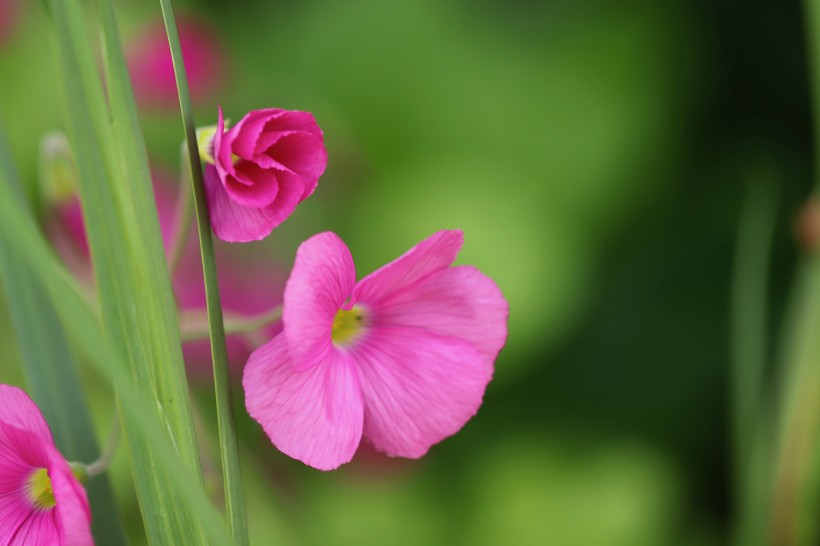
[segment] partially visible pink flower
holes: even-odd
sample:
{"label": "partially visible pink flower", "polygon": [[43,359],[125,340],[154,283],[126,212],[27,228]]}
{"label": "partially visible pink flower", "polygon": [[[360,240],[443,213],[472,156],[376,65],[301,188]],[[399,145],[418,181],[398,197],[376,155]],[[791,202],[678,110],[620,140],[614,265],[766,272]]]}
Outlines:
{"label": "partially visible pink flower", "polygon": [[[261,258],[235,255],[235,249],[217,241],[215,247],[221,301],[226,321],[236,317],[247,318],[266,313],[281,303],[285,277],[268,257]],[[174,290],[180,309],[189,312],[199,312],[204,318],[206,309],[206,296],[196,234],[182,260],[179,269],[173,280]],[[260,331],[229,335],[226,339],[231,376],[241,377],[242,368],[253,349],[281,330],[281,323],[277,321],[265,327]],[[213,376],[210,344],[206,338],[200,341],[189,341],[182,346],[190,379],[212,381]]]}
{"label": "partially visible pink flower", "polygon": [[0,385],[0,544],[27,546],[84,546],[93,544],[90,528],[91,515],[85,490],[75,477],[70,466],[56,448],[50,431],[40,411],[29,397],[20,389],[6,385]]}
{"label": "partially visible pink flower", "polygon": [[[155,20],[143,28],[126,46],[126,58],[136,98],[141,107],[152,109],[177,109],[179,103],[170,49],[162,20]],[[190,16],[178,17],[179,36],[193,104],[201,104],[213,98],[223,81],[227,80],[224,73],[226,68],[225,54],[217,31],[205,22]]]}
{"label": "partially visible pink flower", "polygon": [[11,33],[18,18],[19,0],[0,0],[0,43],[2,43]]}
{"label": "partially visible pink flower", "polygon": [[426,239],[399,258],[357,282],[355,268],[349,249],[337,235],[326,231],[301,244],[284,295],[283,332],[252,354],[244,370],[243,382],[249,414],[260,423],[275,446],[288,455],[318,469],[330,470],[350,461],[363,436],[378,450],[393,456],[419,458],[433,445],[458,431],[477,411],[494,370],[494,360],[506,341],[508,305],[495,283],[472,266],[450,267],[463,243],[461,231],[441,231]]}
{"label": "partially visible pink flower", "polygon": [[[215,247],[223,310],[227,319],[232,316],[247,317],[264,313],[280,304],[284,278],[271,278],[270,270],[277,266],[269,260],[250,260],[231,254],[228,245],[216,243]],[[61,201],[53,203],[44,214],[45,228],[49,238],[68,269],[86,284],[94,283],[89,250],[79,197],[74,194]],[[177,272],[171,280],[180,310],[205,315],[206,299],[196,229],[190,232]],[[177,190],[167,172],[154,168],[152,172],[154,191],[162,236],[168,254],[175,232]],[[211,379],[212,373],[209,341],[187,341],[183,346],[186,365],[191,379]],[[238,376],[252,349],[260,344],[260,332],[250,332],[243,335],[228,335],[227,342],[231,372]],[[262,340],[277,333],[281,327],[277,322],[264,328]]]}
{"label": "partially visible pink flower", "polygon": [[206,164],[204,177],[211,222],[214,232],[220,239],[230,242],[244,242],[262,239],[291,214],[299,203],[312,194],[327,165],[327,156],[322,133],[312,114],[306,112],[269,109],[251,111],[226,133],[223,114],[220,107],[217,129],[212,142],[214,164]]}

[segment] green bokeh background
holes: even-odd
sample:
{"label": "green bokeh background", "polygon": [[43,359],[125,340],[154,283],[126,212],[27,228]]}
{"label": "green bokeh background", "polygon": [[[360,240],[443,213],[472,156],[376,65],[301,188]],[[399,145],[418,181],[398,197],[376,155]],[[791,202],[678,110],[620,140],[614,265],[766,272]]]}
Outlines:
{"label": "green bokeh background", "polygon": [[[781,205],[773,262],[774,331],[796,257],[790,234],[791,218],[810,188],[809,109],[802,17],[799,2],[747,2],[742,8],[724,0],[612,1],[372,0],[328,1],[175,1],[178,10],[211,23],[226,51],[227,71],[217,100],[233,120],[251,109],[274,106],[313,111],[325,132],[330,162],[317,192],[264,243],[244,245],[239,254],[272,254],[286,272],[298,243],[318,231],[336,230],[350,246],[362,276],[440,228],[463,228],[467,240],[459,261],[475,265],[496,280],[510,302],[509,338],[478,417],[419,461],[391,460],[365,450],[353,463],[331,474],[314,471],[276,452],[244,412],[239,414],[253,544],[460,545],[706,545],[726,543],[730,525],[727,410],[728,304],[732,252],[744,180],[763,172],[779,187]],[[62,101],[48,22],[39,2],[24,1],[12,33],[0,46],[0,117],[9,134],[15,159],[34,195],[38,141],[44,132],[63,126]],[[142,122],[154,164],[175,171],[182,132],[177,112],[144,111]],[[123,449],[112,471],[122,510],[137,545],[143,540]],[[118,2],[125,40],[159,17],[159,2]],[[4,311],[0,316],[0,382],[22,384],[13,337]],[[87,369],[86,385],[101,435],[108,427],[112,397]],[[197,386],[196,395],[206,423],[215,423],[209,389]],[[198,105],[197,118],[202,125],[216,121],[216,102]],[[206,450],[216,427],[202,430]]]}

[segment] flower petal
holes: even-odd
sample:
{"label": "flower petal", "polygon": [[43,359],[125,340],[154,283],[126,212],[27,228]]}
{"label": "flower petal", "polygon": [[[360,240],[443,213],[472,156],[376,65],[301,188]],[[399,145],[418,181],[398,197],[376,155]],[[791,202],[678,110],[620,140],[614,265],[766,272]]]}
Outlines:
{"label": "flower petal", "polygon": [[356,286],[350,304],[351,306],[357,302],[362,302],[374,305],[386,298],[422,279],[433,272],[443,269],[451,265],[463,244],[463,233],[459,230],[438,231],[419,243],[403,255],[363,278]]}
{"label": "flower petal", "polygon": [[324,173],[327,165],[327,153],[321,136],[303,131],[284,132],[273,144],[264,151],[265,155],[271,157],[290,170],[301,175],[315,187],[319,177]]}
{"label": "flower petal", "polygon": [[349,352],[356,360],[365,404],[364,435],[377,449],[393,456],[417,458],[425,454],[432,445],[457,432],[476,413],[482,402],[484,391],[489,380],[481,356],[473,346],[464,341],[412,328],[372,328],[367,338]]}
{"label": "flower petal", "polygon": [[251,160],[256,154],[256,144],[265,126],[266,121],[282,110],[277,109],[253,110],[246,115],[234,126],[225,134],[225,146],[234,154],[244,159]]}
{"label": "flower petal", "polygon": [[326,360],[332,350],[331,337],[334,317],[352,292],[356,277],[355,266],[349,250],[345,244],[335,233],[325,232],[313,236],[300,245],[290,277],[285,287],[283,313],[283,330],[288,342],[289,352],[296,370],[306,370]]}
{"label": "flower petal", "polygon": [[229,242],[245,242],[263,239],[284,219],[271,206],[259,208],[243,206],[231,199],[220,180],[219,175],[214,165],[206,165],[204,172],[204,182],[211,223],[214,232],[219,239]]}
{"label": "flower petal", "polygon": [[49,455],[49,464],[48,471],[56,503],[54,510],[55,514],[56,525],[60,532],[61,546],[87,546],[94,545],[90,529],[91,515],[86,491],[74,476],[70,466],[56,449],[51,449]]}
{"label": "flower petal", "polygon": [[[41,433],[29,428],[20,428],[20,422],[13,423],[8,420],[0,421],[0,544],[29,544],[34,545],[60,543],[56,540],[44,540],[57,538],[57,530],[50,513],[36,509],[26,490],[28,478],[39,468],[48,468],[49,450],[55,450],[50,438],[44,438]],[[3,385],[5,391],[3,398],[8,400],[8,394],[22,393],[24,397],[19,398],[22,405],[26,405],[27,396],[16,388]],[[42,537],[45,542],[35,542]]]}
{"label": "flower petal", "polygon": [[35,435],[45,444],[54,445],[53,439],[49,428],[38,407],[25,392],[18,388],[12,386],[0,384],[0,422],[28,431]]}
{"label": "flower petal", "polygon": [[276,172],[262,168],[254,163],[244,160],[240,160],[235,167],[235,174],[225,176],[224,185],[230,197],[240,205],[258,208],[268,206],[276,199],[278,192],[278,185]]}
{"label": "flower petal", "polygon": [[331,470],[347,462],[352,458],[361,439],[363,415],[362,397],[354,364],[346,354],[333,350],[322,363],[304,372],[296,371],[289,357],[286,338],[280,334],[252,354],[244,369],[243,384],[246,396],[246,406],[250,415],[259,422],[274,445],[284,453],[320,470]]}
{"label": "flower petal", "polygon": [[498,353],[506,342],[509,306],[496,284],[489,278],[472,266],[458,266],[437,271],[382,302],[373,312],[374,324],[378,326],[401,326],[419,328],[466,341],[475,347],[481,355],[489,378],[493,373],[493,364]]}
{"label": "flower petal", "polygon": [[17,527],[6,536],[3,536],[3,545],[28,546],[59,545],[70,544],[61,542],[58,526],[55,521],[55,515],[54,511],[30,510],[26,512],[26,518],[19,523]]}

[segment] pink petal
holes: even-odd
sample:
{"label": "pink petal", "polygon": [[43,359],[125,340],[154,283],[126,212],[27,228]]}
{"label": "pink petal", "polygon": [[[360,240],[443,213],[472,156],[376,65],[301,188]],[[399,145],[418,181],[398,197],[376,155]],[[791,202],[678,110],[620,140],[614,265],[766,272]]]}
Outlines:
{"label": "pink petal", "polygon": [[276,173],[270,170],[264,169],[255,164],[245,160],[240,160],[235,167],[235,175],[228,175],[224,180],[225,187],[230,197],[240,205],[258,208],[264,207],[271,204],[277,196],[278,190],[278,185]]}
{"label": "pink petal", "polygon": [[472,345],[464,341],[412,328],[372,328],[369,336],[349,352],[356,360],[365,403],[364,435],[377,449],[393,456],[417,458],[425,454],[432,445],[457,432],[477,411],[481,404],[486,385],[489,381],[481,356]]}
{"label": "pink petal", "polygon": [[[311,133],[321,137],[323,133],[320,128],[314,117],[311,113],[302,111],[293,111],[279,110],[276,115],[267,120],[265,126],[265,133],[273,133],[283,131],[303,131]],[[257,149],[257,154],[263,151],[272,143],[262,140]]]}
{"label": "pink petal", "polygon": [[51,449],[49,455],[49,465],[48,470],[56,503],[54,510],[56,517],[56,524],[60,531],[61,541],[61,546],[85,546],[94,545],[90,529],[91,514],[85,489],[79,483],[73,474],[69,465],[56,449]]}
{"label": "pink petal", "polygon": [[304,198],[310,195],[316,187],[319,178],[325,171],[327,164],[327,153],[321,136],[302,131],[298,132],[285,133],[271,146],[264,153],[292,171],[302,176],[309,187]]}
{"label": "pink petal", "polygon": [[[12,423],[5,414],[6,420],[0,420],[0,544],[58,544],[56,527],[51,512],[36,509],[29,498],[26,490],[28,479],[38,468],[49,468],[49,450],[56,451],[50,437],[44,438],[41,431],[25,428],[19,428],[21,422]],[[3,399],[8,402],[10,392],[13,397],[22,390],[2,385],[4,393]],[[31,403],[27,396],[18,398],[22,404]]]}
{"label": "pink petal", "polygon": [[22,546],[44,546],[46,545],[63,546],[68,543],[61,542],[59,529],[55,519],[55,514],[54,510],[30,510],[25,520],[21,522],[14,532],[9,534],[8,542],[1,542],[5,545]]}
{"label": "pink petal", "polygon": [[263,109],[252,111],[245,115],[225,136],[225,144],[230,150],[234,154],[242,158],[250,160],[259,153],[257,149],[258,142],[265,128],[267,122],[271,119],[281,114],[284,111],[280,109]]}
{"label": "pink petal", "polygon": [[355,283],[356,273],[352,257],[346,245],[334,232],[324,232],[311,237],[300,245],[290,277],[285,287],[283,316],[284,332],[288,342],[289,351],[295,370],[304,371],[328,359],[332,350],[331,336],[334,317],[352,292]]}
{"label": "pink petal", "polygon": [[416,283],[385,300],[374,310],[373,319],[375,326],[401,326],[417,328],[460,339],[473,345],[481,354],[488,377],[493,375],[493,364],[499,351],[505,344],[507,332],[508,303],[495,283],[475,268],[470,266],[459,266],[436,271]]}
{"label": "pink petal", "polygon": [[0,384],[0,422],[34,434],[43,444],[54,445],[50,430],[38,407],[25,392],[18,388],[12,386]]}
{"label": "pink petal", "polygon": [[348,356],[338,351],[332,351],[325,361],[307,371],[296,371],[289,357],[285,337],[280,334],[252,354],[244,370],[243,385],[245,390],[247,410],[252,417],[259,422],[274,445],[284,453],[320,470],[331,470],[347,462],[352,458],[361,439],[363,414],[363,404],[355,367]]}
{"label": "pink petal", "polygon": [[422,279],[433,272],[449,267],[455,259],[463,243],[463,233],[458,229],[448,231],[440,231],[419,243],[403,255],[363,278],[355,287],[351,303],[362,302],[373,305]]}
{"label": "pink petal", "polygon": [[284,219],[278,211],[270,207],[257,208],[244,206],[231,199],[220,180],[214,165],[206,165],[204,172],[204,181],[210,216],[213,231],[219,239],[230,242],[245,242],[263,239]]}

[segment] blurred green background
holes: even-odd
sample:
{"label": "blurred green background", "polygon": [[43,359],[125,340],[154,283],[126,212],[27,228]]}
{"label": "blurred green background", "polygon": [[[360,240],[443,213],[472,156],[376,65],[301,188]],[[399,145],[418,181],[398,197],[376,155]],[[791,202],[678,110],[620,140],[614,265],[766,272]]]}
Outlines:
{"label": "blurred green background", "polygon": [[[459,262],[474,264],[496,280],[511,303],[510,336],[478,417],[419,461],[391,460],[363,448],[354,462],[333,473],[316,472],[278,453],[243,411],[239,418],[253,544],[654,545],[726,544],[731,525],[727,414],[728,308],[733,247],[745,180],[764,175],[779,187],[780,207],[771,281],[774,332],[796,259],[790,221],[811,187],[810,114],[801,6],[798,2],[652,1],[353,0],[349,1],[190,0],[173,3],[186,18],[205,28],[218,54],[218,75],[196,107],[199,124],[214,123],[218,103],[234,121],[251,109],[273,106],[312,111],[325,132],[330,163],[316,193],[265,242],[241,247],[237,260],[269,255],[286,273],[300,241],[321,230],[336,230],[352,249],[361,277],[440,228],[462,228],[467,240]],[[45,132],[65,125],[48,21],[39,2],[0,0],[15,5],[0,30],[0,119],[9,134],[14,156],[34,199],[38,142]],[[183,129],[174,109],[147,105],[142,119],[150,156],[157,168],[176,171]],[[119,15],[126,46],[159,21],[159,3],[121,0]],[[142,539],[124,449],[112,469],[122,511],[138,545]],[[0,382],[22,384],[13,336],[2,312]],[[102,436],[109,425],[111,397],[92,374],[85,380]],[[215,423],[207,386],[195,389],[205,423]],[[215,436],[215,426],[205,425],[203,445]]]}

